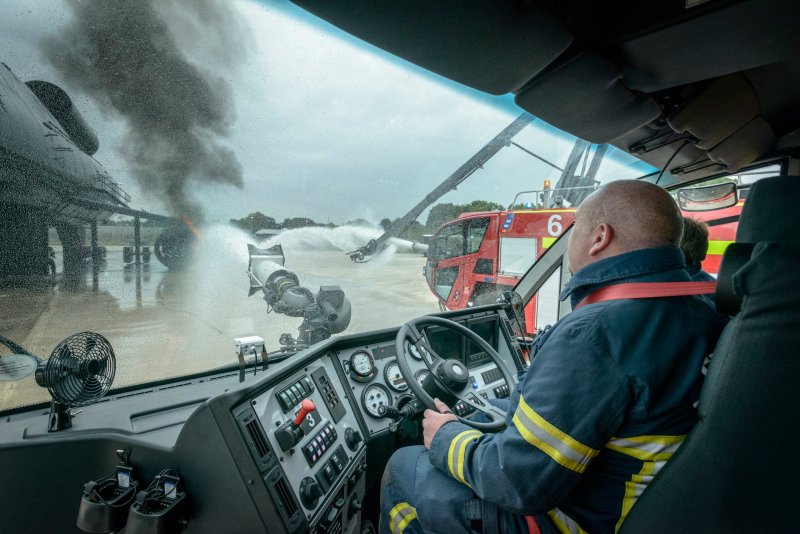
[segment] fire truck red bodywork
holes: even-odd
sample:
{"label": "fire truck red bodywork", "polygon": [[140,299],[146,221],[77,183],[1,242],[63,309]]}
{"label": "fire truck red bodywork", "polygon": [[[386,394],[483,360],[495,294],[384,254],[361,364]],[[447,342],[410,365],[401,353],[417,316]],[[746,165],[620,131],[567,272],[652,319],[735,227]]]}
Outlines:
{"label": "fire truck red bodywork", "polygon": [[[429,245],[425,277],[431,290],[447,309],[457,309],[494,302],[502,291],[513,289],[520,277],[569,226],[573,221],[576,208],[556,208],[506,211],[466,213],[438,228]],[[702,265],[704,270],[714,275],[717,273],[724,250],[734,240],[743,201],[731,207],[712,211],[683,212],[685,216],[710,223],[708,255]],[[526,308],[527,325],[530,332],[535,331],[536,303],[535,297]],[[733,222],[723,222],[729,218],[735,218]]]}

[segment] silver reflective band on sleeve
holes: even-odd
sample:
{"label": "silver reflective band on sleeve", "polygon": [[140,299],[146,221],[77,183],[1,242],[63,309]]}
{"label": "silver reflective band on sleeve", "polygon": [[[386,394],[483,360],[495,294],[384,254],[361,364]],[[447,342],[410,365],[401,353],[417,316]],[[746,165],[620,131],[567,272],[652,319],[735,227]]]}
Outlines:
{"label": "silver reflective band on sleeve", "polygon": [[409,523],[417,517],[416,509],[412,507],[406,502],[401,502],[394,506],[390,512],[389,517],[389,528],[392,534],[401,534]]}
{"label": "silver reflective band on sleeve", "polygon": [[632,475],[630,480],[625,482],[625,493],[623,497],[619,520],[616,525],[615,531],[619,530],[638,498],[661,469],[677,450],[685,439],[686,435],[644,435],[621,438],[613,438],[607,443],[606,448],[616,452],[643,461],[642,468],[638,473]]}
{"label": "silver reflective band on sleeve", "polygon": [[561,534],[587,534],[578,524],[557,508],[555,508],[547,512],[547,514]]}
{"label": "silver reflective band on sleeve", "polygon": [[451,440],[448,452],[448,468],[452,476],[457,480],[471,487],[465,480],[464,470],[464,466],[467,444],[471,440],[478,438],[483,434],[476,430],[467,430],[458,434]]}
{"label": "silver reflective band on sleeve", "polygon": [[524,398],[520,397],[519,405],[513,418],[513,423],[518,431],[526,441],[539,449],[561,465],[578,473],[584,472],[589,463],[599,452],[579,442],[547,421],[530,407],[526,402]]}
{"label": "silver reflective band on sleeve", "polygon": [[623,498],[620,516],[615,528],[615,532],[619,530],[636,501],[665,464],[667,462],[663,460],[661,461],[644,461],[642,468],[639,473],[632,475],[631,479],[625,483],[625,493]]}
{"label": "silver reflective band on sleeve", "polygon": [[607,443],[606,447],[611,450],[645,461],[657,461],[668,460],[677,450],[686,438],[686,435],[661,435],[645,436],[647,435],[621,438],[613,438]]}

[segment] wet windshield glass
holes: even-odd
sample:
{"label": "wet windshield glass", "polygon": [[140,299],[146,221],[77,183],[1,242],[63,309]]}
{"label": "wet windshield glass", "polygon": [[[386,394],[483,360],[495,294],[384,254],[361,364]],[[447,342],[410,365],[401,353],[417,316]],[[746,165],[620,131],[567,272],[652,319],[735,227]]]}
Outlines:
{"label": "wet windshield glass", "polygon": [[[288,354],[327,337],[397,326],[411,318],[440,310],[460,270],[443,264],[431,282],[424,247],[439,227],[464,213],[574,206],[599,183],[649,174],[653,168],[612,147],[587,144],[534,118],[488,160],[468,169],[464,164],[521,115],[510,97],[488,97],[426,72],[360,42],[283,2],[202,0],[195,2],[130,2],[10,3],[0,24],[0,188],[2,198],[0,336],[11,343],[0,347],[0,410],[48,401],[50,395],[12,354],[28,352],[44,360],[65,337],[84,331],[98,332],[111,341],[117,360],[114,388],[193,374],[237,362],[237,338],[260,336],[269,355]],[[441,258],[471,253],[496,240],[498,229],[484,218],[435,243]],[[453,176],[463,179],[429,202],[416,218],[403,217],[441,184]],[[486,261],[477,268],[495,272],[498,265]],[[545,200],[546,181],[553,194]]]}

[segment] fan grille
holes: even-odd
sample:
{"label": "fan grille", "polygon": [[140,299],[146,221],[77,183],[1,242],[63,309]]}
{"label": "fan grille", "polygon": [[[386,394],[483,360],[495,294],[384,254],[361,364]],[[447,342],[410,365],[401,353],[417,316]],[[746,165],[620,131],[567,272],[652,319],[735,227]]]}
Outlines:
{"label": "fan grille", "polygon": [[82,406],[90,404],[108,391],[113,383],[115,371],[115,358],[113,350],[108,340],[99,334],[91,332],[82,332],[66,338],[54,349],[43,370],[43,383],[56,401],[69,406]]}

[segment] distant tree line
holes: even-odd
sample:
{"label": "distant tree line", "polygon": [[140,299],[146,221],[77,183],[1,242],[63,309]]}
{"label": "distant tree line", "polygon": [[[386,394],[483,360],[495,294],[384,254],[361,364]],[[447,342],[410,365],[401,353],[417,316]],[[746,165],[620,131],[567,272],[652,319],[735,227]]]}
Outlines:
{"label": "distant tree line", "polygon": [[336,227],[331,223],[319,223],[309,218],[301,217],[287,218],[282,222],[278,222],[272,217],[266,215],[260,212],[256,212],[239,219],[230,219],[230,224],[246,231],[253,233],[263,229],[275,230],[292,229],[307,227]]}

